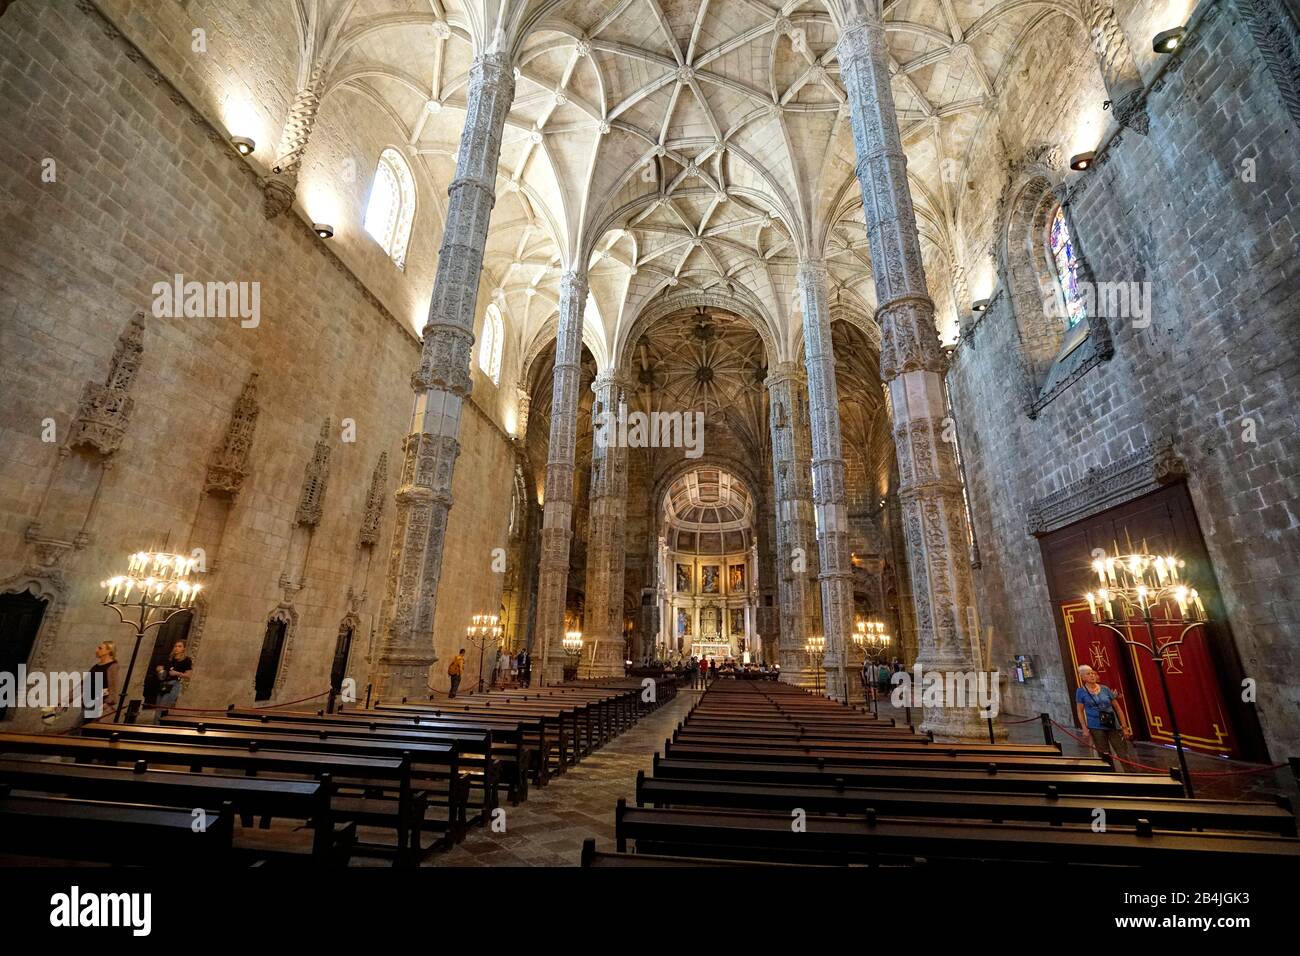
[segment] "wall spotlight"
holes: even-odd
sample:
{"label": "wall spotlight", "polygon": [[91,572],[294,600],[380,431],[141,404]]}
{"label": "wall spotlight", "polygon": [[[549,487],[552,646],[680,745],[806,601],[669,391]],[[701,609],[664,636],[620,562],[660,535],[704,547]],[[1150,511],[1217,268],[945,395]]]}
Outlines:
{"label": "wall spotlight", "polygon": [[247,156],[253,153],[255,149],[255,142],[250,138],[242,136],[235,136],[231,138],[231,143],[241,155]]}
{"label": "wall spotlight", "polygon": [[312,223],[312,230],[322,239],[330,239],[334,234],[334,230],[331,225],[322,223]]}
{"label": "wall spotlight", "polygon": [[1153,39],[1153,52],[1164,54],[1174,53],[1180,46],[1186,31],[1182,26],[1158,33]]}
{"label": "wall spotlight", "polygon": [[989,307],[990,301],[989,299],[981,299],[973,302],[971,306],[973,312],[982,313],[987,311]]}
{"label": "wall spotlight", "polygon": [[1075,171],[1083,171],[1091,168],[1096,155],[1095,151],[1088,151],[1072,156],[1069,161],[1069,168]]}

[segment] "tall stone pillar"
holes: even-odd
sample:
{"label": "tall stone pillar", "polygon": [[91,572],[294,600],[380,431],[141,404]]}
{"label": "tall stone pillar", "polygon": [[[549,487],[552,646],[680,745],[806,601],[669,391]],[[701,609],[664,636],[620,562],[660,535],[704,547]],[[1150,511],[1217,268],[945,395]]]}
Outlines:
{"label": "tall stone pillar", "polygon": [[599,372],[591,387],[595,397],[592,414],[593,442],[585,598],[584,636],[590,646],[595,642],[594,658],[589,651],[583,656],[590,664],[579,669],[582,676],[622,676],[624,663],[623,607],[625,567],[625,526],[627,487],[627,449],[616,440],[620,408],[626,406],[627,383],[619,379],[613,370]]}
{"label": "tall stone pillar", "polygon": [[850,687],[847,670],[847,648],[853,632],[853,576],[850,560],[848,511],[846,502],[845,475],[825,265],[818,261],[806,261],[799,264],[797,279],[802,309],[812,442],[813,499],[817,527],[823,634],[826,646],[825,666],[829,696],[845,701]]}
{"label": "tall stone pillar", "polygon": [[776,547],[775,565],[780,616],[778,647],[778,659],[784,681],[797,682],[808,664],[803,642],[818,628],[816,601],[812,586],[815,563],[815,531],[809,463],[811,455],[800,399],[805,384],[797,362],[781,362],[772,367],[765,383],[769,392],[775,513]]}
{"label": "tall stone pillar", "polygon": [[[935,328],[934,307],[927,290],[916,223],[906,175],[906,165],[890,83],[884,28],[879,18],[858,8],[855,16],[844,19],[837,53],[847,94],[858,162],[856,170],[861,187],[882,332],[881,374],[888,387],[900,475],[899,493],[916,616],[919,664],[928,671],[977,671],[967,611],[973,604],[972,580],[966,549],[965,518],[953,447],[941,438],[945,413],[943,373],[946,367]],[[945,737],[978,737],[987,732],[974,707],[927,708],[923,728]]]}
{"label": "tall stone pillar", "polygon": [[542,681],[547,685],[561,682],[565,660],[561,642],[563,635],[572,526],[576,439],[581,368],[580,363],[583,318],[589,290],[585,267],[564,273],[561,283],[547,466],[544,491],[544,505],[537,614],[537,634],[541,644]]}
{"label": "tall stone pillar", "polygon": [[316,65],[310,72],[306,83],[295,95],[277,148],[270,175],[263,183],[263,203],[265,218],[272,219],[288,211],[294,202],[299,171],[312,132],[319,107],[324,78],[323,69]]}
{"label": "tall stone pillar", "polygon": [[1115,13],[1113,0],[1081,0],[1081,10],[1089,35],[1090,43],[1096,55],[1108,97],[1112,102],[1112,111],[1118,123],[1145,135],[1149,129],[1149,118],[1140,102],[1143,84],[1132,49]]}
{"label": "tall stone pillar", "polygon": [[[437,660],[433,645],[433,627],[455,460],[459,454],[458,433],[462,405],[471,393],[470,367],[477,295],[488,228],[495,199],[495,181],[504,122],[514,95],[514,76],[507,56],[487,53],[476,58],[470,72],[466,118],[449,196],[446,223],[423,341],[421,361],[411,380],[415,398],[410,432],[404,443],[404,459],[396,500],[396,522],[381,619],[380,639],[373,664],[374,695],[379,698],[425,693],[431,665]],[[489,567],[485,551],[483,568]]]}

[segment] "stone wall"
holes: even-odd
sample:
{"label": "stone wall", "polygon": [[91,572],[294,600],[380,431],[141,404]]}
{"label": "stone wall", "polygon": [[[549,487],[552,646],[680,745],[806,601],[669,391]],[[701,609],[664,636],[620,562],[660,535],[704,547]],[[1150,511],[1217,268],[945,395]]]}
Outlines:
{"label": "stone wall", "polygon": [[[1151,323],[1110,317],[1115,357],[1087,369],[1031,419],[1017,390],[1019,337],[1014,305],[1003,280],[994,290],[992,306],[962,338],[950,373],[983,565],[976,573],[982,621],[994,628],[994,663],[1004,666],[1013,652],[1035,654],[1041,677],[1011,690],[1003,708],[1023,715],[1046,711],[1068,721],[1073,679],[1064,673],[1038,543],[1025,530],[1029,504],[1167,435],[1187,466],[1189,488],[1246,674],[1259,682],[1258,713],[1273,759],[1283,759],[1300,745],[1300,509],[1300,456],[1295,399],[1300,378],[1296,341],[1300,269],[1295,255],[1300,224],[1300,136],[1282,105],[1277,88],[1231,1],[1206,2],[1181,54],[1170,62],[1147,64],[1149,135],[1127,130],[1104,150],[1094,171],[1069,176],[1067,184],[1076,240],[1097,282],[1149,281],[1152,295]],[[1050,117],[1065,114],[1074,92],[1062,88],[1056,108],[1048,98],[1040,128],[1021,133],[1023,140],[1053,142]],[[981,195],[1005,195],[1012,176],[993,164]],[[1243,181],[1248,159],[1254,161],[1255,181]],[[991,255],[972,270],[994,269]]]}
{"label": "stone wall", "polygon": [[[193,680],[183,702],[192,707],[248,703],[267,616],[286,599],[296,616],[274,699],[293,700],[325,689],[340,623],[350,609],[361,619],[349,672],[364,689],[366,652],[382,596],[396,485],[411,404],[409,377],[419,358],[410,315],[395,315],[294,215],[267,222],[254,173],[124,38],[70,0],[18,5],[0,22],[0,124],[6,131],[0,150],[0,581],[42,580],[57,597],[35,655],[49,669],[88,668],[97,641],[115,639],[123,662],[130,649],[127,630],[100,604],[100,581],[122,565],[126,551],[152,545],[204,547],[212,564]],[[443,590],[435,626],[437,652],[445,661],[455,649],[471,612],[497,609],[502,577],[492,572],[490,548],[506,544],[513,458],[509,439],[491,417],[475,408],[463,417],[443,580],[458,584]],[[123,439],[103,474],[96,513],[79,548],[25,540],[47,485],[51,489],[37,536],[71,543],[83,525],[101,472],[98,456],[78,451],[59,459],[85,383],[104,382],[119,335],[137,310],[146,312],[142,359],[129,393],[134,403]],[[152,284],[178,273],[194,279],[260,284],[260,323],[246,329],[237,318],[172,318],[152,316]],[[243,487],[220,528],[226,505],[204,494],[206,468],[250,372],[257,372],[260,411]],[[294,527],[304,476],[326,418],[330,461],[321,517],[314,529]],[[359,549],[358,540],[376,460],[387,452],[388,470],[378,544]],[[412,242],[422,270],[432,270],[433,240]],[[41,441],[45,419],[54,420],[56,442]],[[55,181],[42,181],[45,159],[54,160]],[[344,418],[355,423],[355,441],[345,441]]]}

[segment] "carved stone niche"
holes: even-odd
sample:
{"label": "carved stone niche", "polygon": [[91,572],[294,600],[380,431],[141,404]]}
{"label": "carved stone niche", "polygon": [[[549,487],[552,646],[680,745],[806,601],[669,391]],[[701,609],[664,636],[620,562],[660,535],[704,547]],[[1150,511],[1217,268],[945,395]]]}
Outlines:
{"label": "carved stone niche", "polygon": [[1026,529],[1029,535],[1039,537],[1132,500],[1166,485],[1185,480],[1187,475],[1186,465],[1175,452],[1172,439],[1167,437],[1142,446],[1136,451],[1105,466],[1091,468],[1083,478],[1035,501],[1028,511]]}

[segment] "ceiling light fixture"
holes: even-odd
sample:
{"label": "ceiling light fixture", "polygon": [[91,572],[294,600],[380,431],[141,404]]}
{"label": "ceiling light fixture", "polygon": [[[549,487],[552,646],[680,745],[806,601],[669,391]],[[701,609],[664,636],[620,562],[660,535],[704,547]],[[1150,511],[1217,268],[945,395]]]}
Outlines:
{"label": "ceiling light fixture", "polygon": [[231,138],[231,143],[241,155],[246,156],[250,155],[254,152],[256,144],[251,138],[240,136],[235,136]]}
{"label": "ceiling light fixture", "polygon": [[1069,169],[1076,171],[1084,171],[1091,168],[1096,155],[1095,151],[1087,151],[1072,156],[1069,161]]}
{"label": "ceiling light fixture", "polygon": [[973,302],[971,307],[973,312],[982,313],[988,310],[990,303],[990,299],[981,299]]}
{"label": "ceiling light fixture", "polygon": [[332,225],[321,223],[312,223],[312,230],[322,239],[329,239],[335,234]]}

